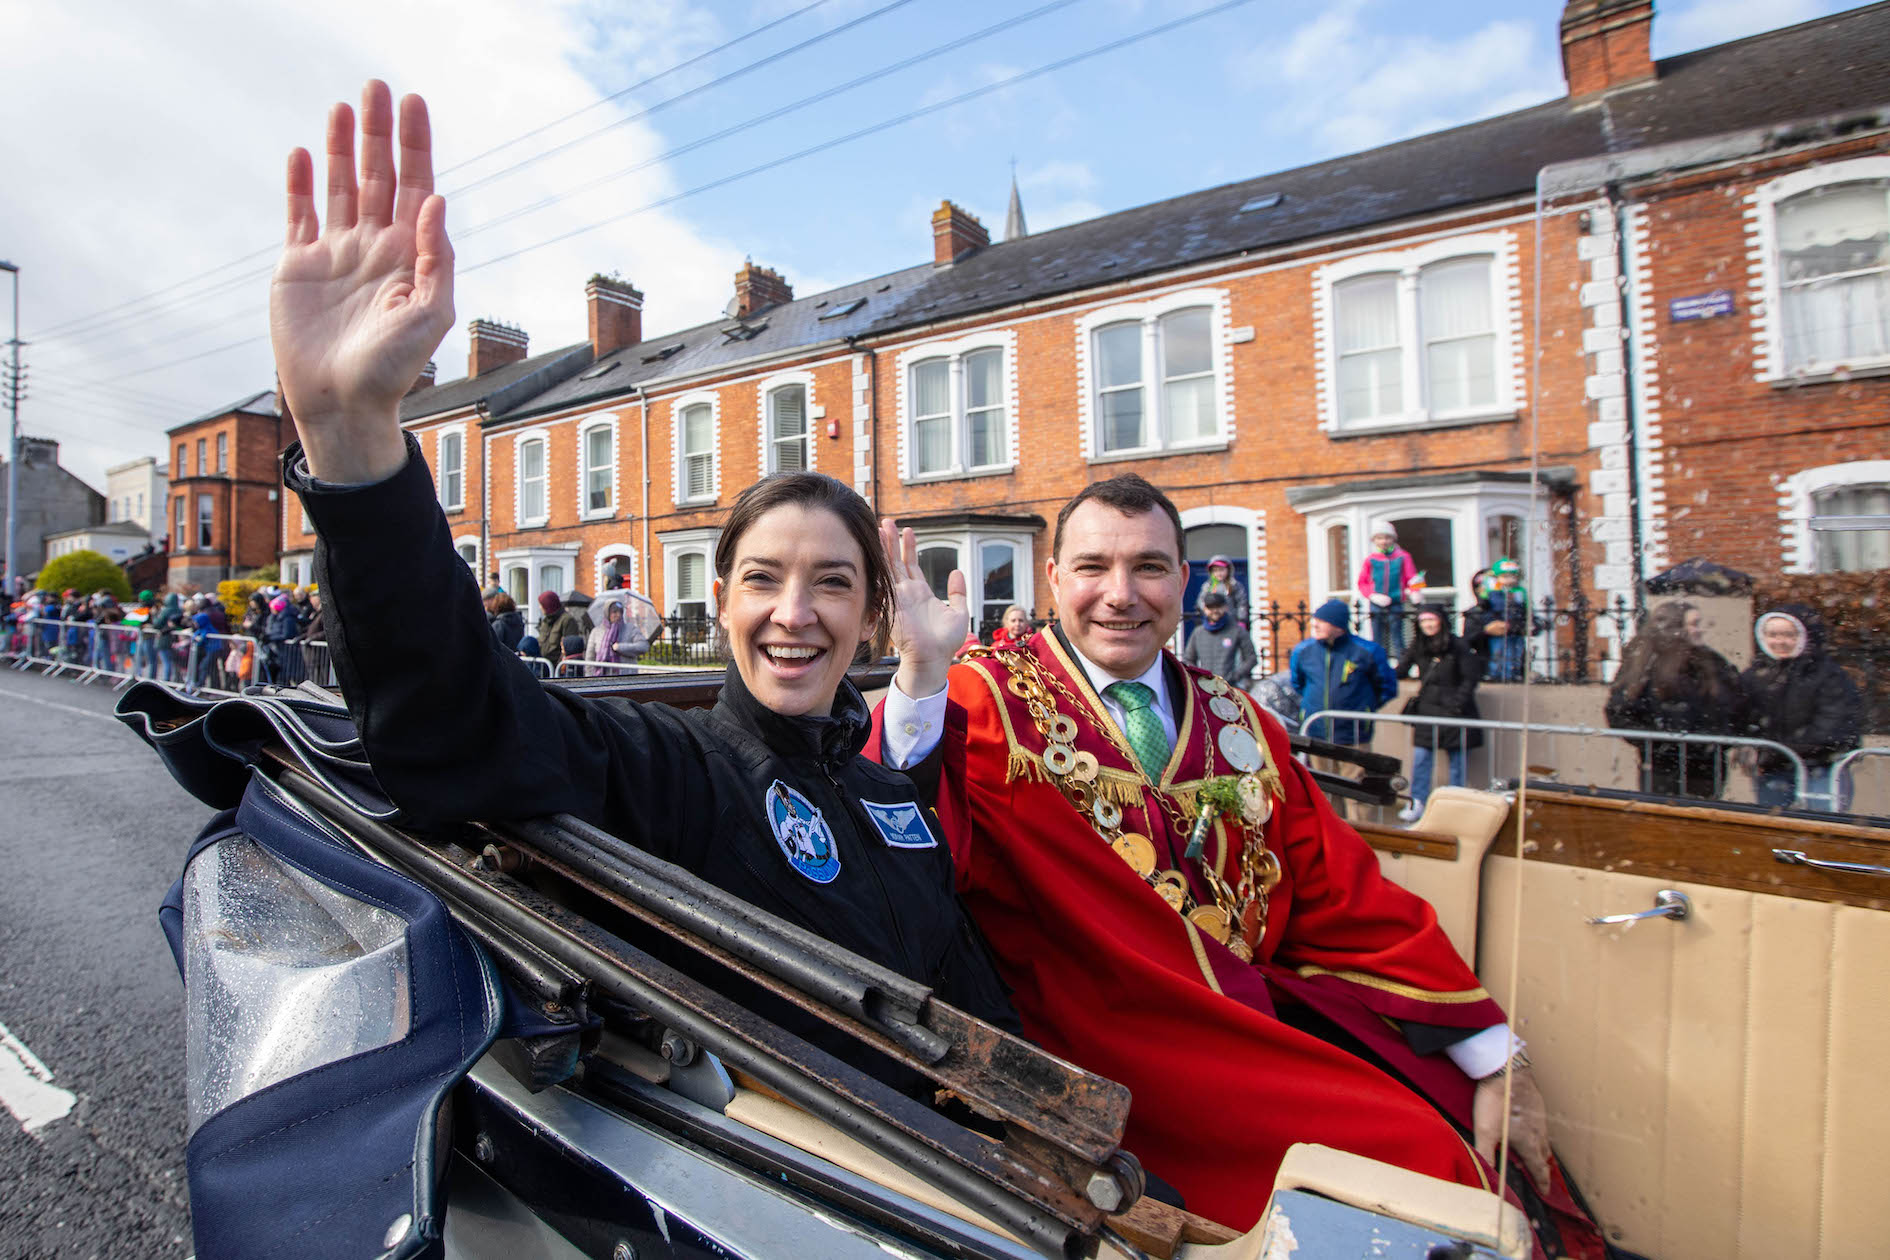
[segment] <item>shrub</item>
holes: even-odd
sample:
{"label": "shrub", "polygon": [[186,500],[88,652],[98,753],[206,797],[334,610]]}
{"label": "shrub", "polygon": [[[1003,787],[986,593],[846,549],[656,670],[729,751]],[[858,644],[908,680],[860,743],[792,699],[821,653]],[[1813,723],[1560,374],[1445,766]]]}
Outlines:
{"label": "shrub", "polygon": [[54,558],[41,569],[37,582],[38,589],[55,592],[74,589],[87,596],[103,588],[121,602],[128,602],[132,596],[130,585],[122,569],[105,555],[91,550],[79,550]]}
{"label": "shrub", "polygon": [[243,575],[243,580],[258,584],[279,584],[280,580],[279,571],[279,564],[273,563],[251,570]]}
{"label": "shrub", "polygon": [[243,616],[251,594],[269,583],[246,578],[222,581],[217,584],[217,597],[224,607],[233,631]]}

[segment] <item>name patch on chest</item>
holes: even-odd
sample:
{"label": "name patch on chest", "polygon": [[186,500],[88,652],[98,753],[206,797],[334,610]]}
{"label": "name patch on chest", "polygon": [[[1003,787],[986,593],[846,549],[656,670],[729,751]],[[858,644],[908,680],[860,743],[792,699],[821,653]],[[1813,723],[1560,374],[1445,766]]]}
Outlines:
{"label": "name patch on chest", "polygon": [[927,825],[919,806],[910,802],[882,803],[861,800],[861,804],[889,846],[910,849],[936,848],[937,840]]}
{"label": "name patch on chest", "polygon": [[800,793],[776,779],[767,792],[766,808],[771,827],[778,846],[795,870],[813,882],[824,884],[832,882],[840,872],[840,861],[834,836],[829,825],[817,808]]}

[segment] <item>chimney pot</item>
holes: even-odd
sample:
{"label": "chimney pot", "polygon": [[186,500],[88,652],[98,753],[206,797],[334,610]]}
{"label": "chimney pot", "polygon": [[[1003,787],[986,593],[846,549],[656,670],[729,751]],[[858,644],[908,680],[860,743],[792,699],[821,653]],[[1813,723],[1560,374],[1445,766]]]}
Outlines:
{"label": "chimney pot", "polygon": [[585,287],[589,324],[589,335],[594,361],[621,349],[639,344],[642,340],[641,311],[644,295],[631,284],[618,278],[594,275]]}
{"label": "chimney pot", "polygon": [[1567,0],[1560,23],[1561,53],[1569,97],[1578,98],[1625,85],[1652,80],[1656,71],[1651,55],[1651,27],[1655,9],[1652,0]]}
{"label": "chimney pot", "polygon": [[429,359],[407,392],[410,395],[423,389],[430,388],[435,384],[437,376],[437,364]]}
{"label": "chimney pot", "polygon": [[934,266],[948,266],[975,251],[990,245],[989,235],[980,220],[949,200],[944,200],[933,214],[932,221],[935,249]]}
{"label": "chimney pot", "polygon": [[484,319],[474,319],[467,326],[470,343],[467,378],[474,378],[507,364],[523,360],[528,355],[528,337],[521,329],[501,323]]}
{"label": "chimney pot", "polygon": [[745,319],[769,308],[793,300],[792,288],[776,270],[754,265],[750,260],[735,274],[735,318]]}

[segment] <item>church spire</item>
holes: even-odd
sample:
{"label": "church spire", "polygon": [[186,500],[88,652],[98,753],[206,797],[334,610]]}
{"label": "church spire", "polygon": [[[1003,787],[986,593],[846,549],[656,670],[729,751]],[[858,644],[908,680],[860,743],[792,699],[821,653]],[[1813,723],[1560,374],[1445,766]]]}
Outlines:
{"label": "church spire", "polygon": [[1012,179],[1009,203],[1003,238],[1006,242],[1026,237],[1028,233],[1016,176],[1016,166],[1014,158],[1012,164]]}

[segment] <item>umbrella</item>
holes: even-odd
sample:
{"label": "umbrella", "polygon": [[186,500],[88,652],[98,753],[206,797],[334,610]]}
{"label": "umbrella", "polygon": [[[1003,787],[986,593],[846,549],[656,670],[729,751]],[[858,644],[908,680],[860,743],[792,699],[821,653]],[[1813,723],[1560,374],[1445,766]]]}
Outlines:
{"label": "umbrella", "polygon": [[646,640],[653,638],[664,620],[653,602],[641,594],[621,589],[606,592],[590,602],[588,611],[593,625],[605,624],[608,607],[612,604],[622,604],[626,623],[635,629]]}

